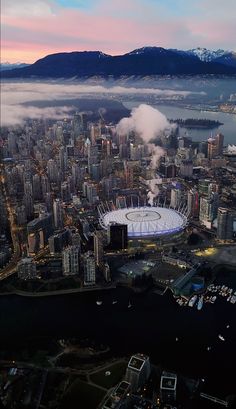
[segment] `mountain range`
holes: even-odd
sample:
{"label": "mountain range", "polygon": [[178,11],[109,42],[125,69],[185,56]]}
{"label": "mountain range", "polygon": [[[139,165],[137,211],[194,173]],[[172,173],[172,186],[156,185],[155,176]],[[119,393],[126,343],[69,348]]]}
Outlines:
{"label": "mountain range", "polygon": [[1,78],[69,78],[73,77],[80,78],[85,78],[95,76],[106,77],[111,76],[115,77],[128,76],[176,75],[200,75],[204,74],[221,75],[236,75],[236,53],[222,50],[212,51],[202,48],[198,48],[186,51],[171,49],[166,49],[159,47],[143,47],[124,54],[125,55],[112,56],[99,51],[68,52],[64,53],[51,54],[41,59],[30,65],[19,68],[1,71]]}

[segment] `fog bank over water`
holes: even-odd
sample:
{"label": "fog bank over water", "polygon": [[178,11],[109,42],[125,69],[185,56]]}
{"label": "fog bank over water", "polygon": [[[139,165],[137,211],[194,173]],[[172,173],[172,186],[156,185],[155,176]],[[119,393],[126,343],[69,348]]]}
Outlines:
{"label": "fog bank over water", "polygon": [[[1,125],[21,125],[26,118],[50,118],[60,119],[70,116],[72,111],[79,109],[78,102],[79,98],[88,98],[100,101],[105,98],[112,101],[121,101],[127,108],[131,109],[144,103],[149,104],[157,108],[169,119],[203,118],[217,120],[225,124],[212,131],[214,133],[220,131],[225,135],[225,143],[236,144],[236,115],[217,112],[204,111],[204,108],[216,107],[222,103],[236,103],[236,78],[218,78],[209,76],[207,77],[199,77],[173,78],[169,77],[121,78],[117,80],[112,79],[91,78],[83,82],[79,82],[72,79],[65,81],[50,81],[29,80],[25,81],[19,80],[3,81],[1,93]],[[180,127],[180,134],[186,134],[198,141],[207,139],[212,132],[206,129],[199,129],[186,130]],[[186,107],[194,109],[186,109]]]}

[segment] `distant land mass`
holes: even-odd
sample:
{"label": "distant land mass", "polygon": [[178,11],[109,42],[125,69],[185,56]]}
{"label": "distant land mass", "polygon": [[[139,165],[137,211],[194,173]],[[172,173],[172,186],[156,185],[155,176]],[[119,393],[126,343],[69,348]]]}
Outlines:
{"label": "distant land mass", "polygon": [[211,51],[201,48],[185,51],[169,49],[165,49],[160,47],[144,47],[132,51],[123,55],[113,56],[104,53],[100,51],[88,51],[51,54],[26,67],[7,70],[1,72],[1,78],[8,78],[86,78],[96,76],[107,78],[111,76],[117,78],[124,76],[132,76],[177,75],[236,75],[236,54],[232,52],[220,50],[216,51]]}

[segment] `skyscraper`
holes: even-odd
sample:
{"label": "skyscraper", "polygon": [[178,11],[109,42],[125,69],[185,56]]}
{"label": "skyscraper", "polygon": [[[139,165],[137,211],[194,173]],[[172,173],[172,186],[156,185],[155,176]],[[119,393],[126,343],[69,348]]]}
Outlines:
{"label": "skyscraper", "polygon": [[102,231],[95,231],[94,236],[94,252],[96,265],[99,266],[97,267],[101,266],[103,259],[104,252],[103,249],[103,236]]}
{"label": "skyscraper", "polygon": [[78,246],[74,245],[72,245],[63,250],[62,254],[62,258],[63,274],[66,275],[71,275],[78,274],[79,272],[79,266],[80,266],[79,262],[80,250]]}
{"label": "skyscraper", "polygon": [[60,199],[55,199],[53,203],[53,213],[54,225],[56,229],[62,228],[63,226],[63,216],[62,205]]}
{"label": "skyscraper", "polygon": [[198,217],[199,213],[199,195],[197,190],[195,189],[190,189],[192,190],[188,191],[187,200],[187,204],[188,212],[191,217]]}
{"label": "skyscraper", "polygon": [[89,285],[94,285],[96,282],[96,270],[95,259],[93,253],[89,251],[84,256],[84,285],[88,286]]}
{"label": "skyscraper", "polygon": [[37,274],[36,269],[36,265],[33,260],[32,258],[28,257],[29,258],[24,258],[18,263],[17,268],[18,278],[25,280],[33,279],[36,278]]}
{"label": "skyscraper", "polygon": [[125,377],[127,381],[131,384],[131,388],[134,392],[135,391],[140,387],[142,387],[147,381],[149,377],[151,372],[150,365],[149,357],[145,355],[141,354],[136,354],[131,357],[128,364]]}
{"label": "skyscraper", "polygon": [[222,240],[231,240],[233,239],[234,231],[234,220],[236,220],[236,214],[235,214],[229,209],[221,207],[218,208],[217,223],[217,239]]}
{"label": "skyscraper", "polygon": [[167,403],[174,403],[176,399],[177,379],[177,375],[172,373],[169,373],[165,371],[162,372],[162,373],[160,385],[160,393],[162,402]]}
{"label": "skyscraper", "polygon": [[128,246],[128,233],[127,226],[128,225],[124,224],[113,223],[109,225],[108,230],[108,238],[109,246],[111,250],[117,250],[126,249]]}

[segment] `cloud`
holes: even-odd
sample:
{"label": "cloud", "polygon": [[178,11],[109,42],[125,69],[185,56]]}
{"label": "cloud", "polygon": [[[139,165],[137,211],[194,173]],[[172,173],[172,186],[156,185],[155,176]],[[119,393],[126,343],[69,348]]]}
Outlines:
{"label": "cloud", "polygon": [[[167,129],[171,128],[171,126],[165,115],[156,109],[146,104],[142,104],[138,107],[132,109],[130,117],[122,119],[118,124],[116,128],[118,134],[123,135],[127,134],[133,131],[139,135],[146,144],[150,144],[154,138],[160,135],[160,133]],[[153,143],[152,146],[153,149]]]}
{"label": "cloud", "polygon": [[57,119],[61,119],[66,118],[70,116],[71,107],[65,107],[67,106],[59,107],[54,107],[40,108],[31,106],[27,107],[20,105],[3,105],[2,108],[1,122],[1,126],[5,126],[20,125],[28,118],[33,119],[46,119],[50,118]]}
{"label": "cloud", "polygon": [[3,0],[2,3],[2,14],[5,15],[13,16],[32,17],[43,17],[53,15],[52,7],[54,2],[47,0],[19,0],[21,1],[15,0]]}
{"label": "cloud", "polygon": [[[194,93],[187,91],[172,90],[168,89],[164,90],[152,88],[141,88],[116,86],[94,85],[90,85],[86,83],[70,82],[13,82],[3,81],[1,85],[1,121],[2,125],[19,124],[24,118],[55,117],[53,118],[63,117],[64,114],[68,114],[68,110],[73,106],[73,100],[82,97],[98,98],[105,97],[111,97],[114,95],[123,95],[127,94],[138,95],[144,94],[155,95],[164,99],[170,99],[178,97],[185,98]],[[38,101],[61,101],[62,107],[58,108],[44,108],[35,108],[34,103]],[[70,107],[63,107],[64,100],[71,100]],[[21,104],[27,103],[28,107]]]}
{"label": "cloud", "polygon": [[154,45],[169,48],[177,48],[186,49],[200,46],[214,48],[235,49],[236,27],[236,10],[234,0],[227,0],[227,4],[219,0],[179,1],[123,0],[97,0],[91,1],[84,7],[84,2],[67,2],[71,7],[63,7],[63,3],[51,0],[4,0],[2,15],[2,53],[4,58],[12,61],[21,60],[25,62],[32,61],[54,52],[78,50],[101,50],[107,53],[120,54],[145,45]]}

